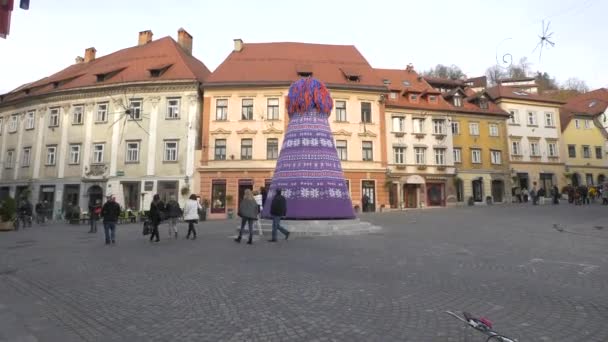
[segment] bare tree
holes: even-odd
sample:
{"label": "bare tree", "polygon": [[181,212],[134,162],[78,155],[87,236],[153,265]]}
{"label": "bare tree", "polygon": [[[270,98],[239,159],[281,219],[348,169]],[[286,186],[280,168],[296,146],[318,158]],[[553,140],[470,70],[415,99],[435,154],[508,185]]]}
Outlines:
{"label": "bare tree", "polygon": [[508,71],[510,79],[511,78],[524,78],[528,77],[528,75],[531,63],[529,62],[528,61],[527,57],[522,57],[519,61],[519,63],[515,65],[511,65]]}
{"label": "bare tree", "polygon": [[443,65],[438,63],[435,67],[428,70],[424,72],[424,76],[442,78],[455,80],[462,79],[466,75],[462,72],[461,68],[453,64],[449,66]]}
{"label": "bare tree", "polygon": [[564,90],[569,90],[574,91],[580,93],[585,93],[589,91],[589,88],[584,80],[581,80],[575,77],[571,77],[564,82],[561,88]]}
{"label": "bare tree", "polygon": [[507,75],[506,70],[501,67],[497,65],[496,65],[489,67],[486,71],[486,76],[490,85],[497,85],[499,80],[503,78]]}

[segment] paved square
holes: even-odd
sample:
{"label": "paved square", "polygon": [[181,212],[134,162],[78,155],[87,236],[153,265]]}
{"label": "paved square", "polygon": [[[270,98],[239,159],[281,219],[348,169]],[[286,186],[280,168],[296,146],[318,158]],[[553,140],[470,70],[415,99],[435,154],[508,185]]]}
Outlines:
{"label": "paved square", "polygon": [[119,225],[117,246],[104,246],[103,233],[87,234],[87,226],[47,226],[0,234],[0,341],[432,341],[486,341],[481,336],[446,314],[444,310],[467,311],[490,318],[496,330],[524,341],[608,341],[608,208],[597,205],[583,207],[511,205],[507,206],[453,208],[365,215],[361,217],[385,228],[379,233],[358,236],[300,237],[273,244],[257,240],[253,246],[235,243],[227,237],[234,232],[236,221],[202,222],[198,227],[198,240],[185,240],[186,225],[180,225],[180,240],[167,239],[167,225],[161,227],[161,243],[152,246],[141,234],[140,225]]}

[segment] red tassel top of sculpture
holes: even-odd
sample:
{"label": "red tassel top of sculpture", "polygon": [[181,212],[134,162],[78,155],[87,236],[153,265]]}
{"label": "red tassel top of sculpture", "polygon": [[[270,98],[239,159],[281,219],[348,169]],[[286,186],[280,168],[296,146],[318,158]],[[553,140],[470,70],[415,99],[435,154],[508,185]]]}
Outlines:
{"label": "red tassel top of sculpture", "polygon": [[302,78],[291,85],[286,102],[289,115],[293,115],[295,113],[305,113],[313,111],[329,115],[333,107],[333,100],[328,90],[323,83],[314,78]]}

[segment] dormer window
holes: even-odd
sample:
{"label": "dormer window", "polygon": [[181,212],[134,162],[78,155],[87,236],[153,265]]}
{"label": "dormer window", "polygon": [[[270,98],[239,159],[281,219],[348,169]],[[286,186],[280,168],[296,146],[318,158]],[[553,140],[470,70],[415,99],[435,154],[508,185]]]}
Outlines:
{"label": "dormer window", "polygon": [[389,85],[391,84],[390,80],[386,79],[383,79],[383,84],[385,85]]}
{"label": "dormer window", "polygon": [[53,88],[55,88],[55,89],[59,87],[60,82],[56,81],[54,82],[53,83]]}
{"label": "dormer window", "polygon": [[124,67],[123,68],[117,69],[103,73],[95,74],[97,82],[103,82],[108,80],[123,70],[127,68]]}
{"label": "dormer window", "polygon": [[462,98],[460,94],[455,94],[453,98],[453,103],[455,107],[462,107]]}
{"label": "dormer window", "polygon": [[360,74],[357,70],[341,69],[342,72],[346,79],[350,82],[359,82],[360,80]]}
{"label": "dormer window", "polygon": [[485,97],[481,97],[479,100],[479,105],[481,109],[488,109],[489,105],[488,106],[488,101]]}
{"label": "dormer window", "polygon": [[311,77],[313,74],[312,66],[310,65],[297,65],[296,67],[296,71],[299,77]]}
{"label": "dormer window", "polygon": [[429,103],[436,103],[437,101],[437,97],[434,95],[430,95],[428,98]]}
{"label": "dormer window", "polygon": [[360,81],[360,79],[359,75],[348,75],[347,77],[348,81],[352,82],[356,82]]}
{"label": "dormer window", "polygon": [[394,92],[394,91],[390,93],[390,99],[397,99],[398,97],[398,92]]}
{"label": "dormer window", "polygon": [[409,81],[405,80],[404,81],[403,79],[402,84],[407,87],[412,85],[411,84]]}
{"label": "dormer window", "polygon": [[299,77],[311,77],[313,73],[309,71],[299,71],[298,74]]}
{"label": "dormer window", "polygon": [[149,71],[151,77],[155,77],[153,78],[159,77],[165,73],[172,65],[173,64],[167,64],[169,65],[164,65],[157,67],[155,67],[147,70]]}
{"label": "dormer window", "polygon": [[24,92],[27,96],[30,92],[30,89],[25,89]]}
{"label": "dormer window", "polygon": [[417,102],[418,100],[418,95],[414,94],[411,94],[409,97],[410,101],[413,102]]}

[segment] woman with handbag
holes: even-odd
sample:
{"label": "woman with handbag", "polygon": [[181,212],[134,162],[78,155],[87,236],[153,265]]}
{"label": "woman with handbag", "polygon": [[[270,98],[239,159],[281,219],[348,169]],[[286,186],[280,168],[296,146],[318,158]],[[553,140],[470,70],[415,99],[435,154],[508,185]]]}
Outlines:
{"label": "woman with handbag", "polygon": [[259,207],[250,189],[246,189],[244,195],[244,197],[239,207],[238,215],[242,218],[240,231],[238,237],[234,239],[237,243],[241,243],[242,235],[246,222],[248,224],[249,232],[249,238],[247,244],[252,244],[253,226],[253,221],[257,219],[259,211]]}
{"label": "woman with handbag", "polygon": [[[164,203],[160,200],[160,196],[156,193],[150,206],[150,218],[152,226],[152,233],[150,237],[150,242],[155,241],[153,242],[159,242],[159,232],[158,228],[163,218],[164,207]],[[154,236],[156,239],[154,240]]]}
{"label": "woman with handbag", "polygon": [[200,204],[198,203],[196,194],[192,194],[189,198],[184,207],[184,219],[188,224],[188,230],[187,234],[186,239],[190,239],[191,232],[193,236],[192,239],[196,239],[197,233],[194,225],[198,223],[199,216],[199,212],[202,208]]}

